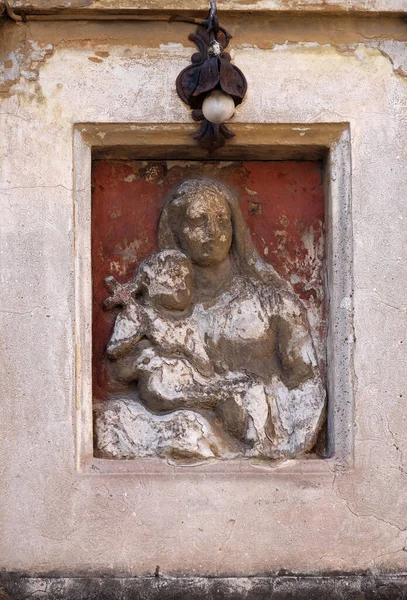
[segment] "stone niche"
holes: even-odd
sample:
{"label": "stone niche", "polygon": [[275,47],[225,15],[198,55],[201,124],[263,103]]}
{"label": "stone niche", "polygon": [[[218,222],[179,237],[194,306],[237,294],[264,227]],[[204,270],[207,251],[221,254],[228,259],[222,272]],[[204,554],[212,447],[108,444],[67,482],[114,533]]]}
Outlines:
{"label": "stone niche", "polygon": [[[349,385],[342,388],[349,398],[347,415],[338,391],[336,405],[329,395],[350,374],[351,338],[343,345],[328,325],[334,317],[330,306],[339,291],[350,287],[350,258],[340,278],[334,279],[334,247],[341,243],[345,255],[349,253],[346,204],[341,216],[343,223],[332,233],[332,203],[344,201],[327,182],[333,153],[341,156],[343,172],[347,174],[347,128],[329,126],[315,129],[314,134],[319,147],[294,141],[304,133],[303,128],[255,126],[241,130],[240,142],[220,151],[219,160],[202,156],[202,151],[183,140],[184,128],[173,128],[172,147],[163,149],[158,146],[164,131],[149,132],[141,127],[97,129],[88,126],[77,129],[77,151],[83,177],[91,178],[91,194],[78,196],[78,225],[85,211],[86,215],[86,277],[78,270],[78,293],[86,287],[88,311],[84,312],[83,296],[79,295],[80,316],[88,321],[76,324],[90,334],[82,346],[79,383],[93,392],[86,399],[77,429],[82,433],[80,468],[116,471],[147,469],[164,471],[170,466],[232,470],[272,466],[295,459],[291,468],[318,468],[318,458],[349,464],[352,439],[344,426],[352,412],[352,391]],[[343,363],[335,381],[333,365],[339,357],[336,351],[327,362],[327,353],[336,343]],[[84,143],[90,151],[85,170],[82,153]],[[343,318],[334,327],[350,328],[349,318]],[[144,135],[144,148],[137,150],[134,145]],[[183,239],[185,229],[191,232],[192,243]],[[280,143],[290,130],[291,143]],[[250,135],[251,143],[244,151],[241,146]],[[93,145],[95,140],[103,138],[104,146]]]}
{"label": "stone niche", "polygon": [[[177,462],[239,458],[280,459],[325,452],[323,437],[325,421],[326,304],[323,275],[325,242],[322,162],[209,161],[119,161],[95,160],[92,176],[92,275],[93,279],[92,342],[95,456],[110,458],[160,457]],[[179,236],[187,226],[198,241],[187,254],[179,249]],[[177,217],[183,224],[163,222],[181,200],[187,207]],[[228,203],[237,198],[239,214],[230,214]],[[253,254],[267,277],[253,265],[246,266]],[[178,236],[174,243],[165,230],[175,228]],[[225,252],[218,257],[223,237],[228,237]],[[232,217],[230,237],[224,233]],[[107,299],[106,288],[114,284]]]}

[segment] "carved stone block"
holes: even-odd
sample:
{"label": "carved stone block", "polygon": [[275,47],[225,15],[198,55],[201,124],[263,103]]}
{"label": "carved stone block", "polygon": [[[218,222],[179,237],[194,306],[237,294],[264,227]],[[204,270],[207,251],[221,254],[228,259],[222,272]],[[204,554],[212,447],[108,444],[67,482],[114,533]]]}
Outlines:
{"label": "carved stone block", "polygon": [[111,295],[103,302],[106,311],[115,311],[115,320],[103,356],[104,389],[105,399],[95,405],[95,435],[97,456],[108,458],[159,457],[174,461],[200,461],[231,458],[288,459],[310,452],[315,445],[325,417],[325,386],[315,347],[321,340],[316,332],[313,339],[306,308],[292,287],[256,249],[235,193],[225,183],[205,178],[185,180],[169,193],[158,219],[157,251],[149,253],[127,281],[120,284],[110,272],[104,281]]}

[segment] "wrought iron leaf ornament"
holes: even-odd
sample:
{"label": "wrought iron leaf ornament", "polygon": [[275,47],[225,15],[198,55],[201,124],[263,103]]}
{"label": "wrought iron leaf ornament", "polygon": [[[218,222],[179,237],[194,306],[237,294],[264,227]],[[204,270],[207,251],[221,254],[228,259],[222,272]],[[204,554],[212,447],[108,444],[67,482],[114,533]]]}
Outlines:
{"label": "wrought iron leaf ornament", "polygon": [[205,118],[202,111],[202,105],[208,94],[215,90],[220,90],[232,97],[236,107],[243,101],[247,88],[247,82],[241,70],[232,64],[230,55],[225,51],[231,38],[227,31],[219,25],[216,13],[216,2],[211,2],[209,14],[207,19],[198,24],[197,30],[189,36],[190,40],[195,43],[198,49],[191,57],[191,64],[181,71],[176,80],[177,93],[183,102],[189,105],[192,110],[193,119],[201,122],[200,130],[193,136],[200,145],[208,150],[213,151],[224,145],[226,140],[235,135],[222,123],[212,123]]}

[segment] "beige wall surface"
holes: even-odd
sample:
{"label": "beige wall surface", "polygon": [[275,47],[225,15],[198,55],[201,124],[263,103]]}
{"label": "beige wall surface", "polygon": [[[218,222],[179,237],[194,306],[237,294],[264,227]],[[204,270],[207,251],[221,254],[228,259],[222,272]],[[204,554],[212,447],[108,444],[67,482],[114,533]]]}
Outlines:
{"label": "beige wall surface", "polygon": [[74,189],[79,177],[74,158],[75,124],[152,124],[191,123],[190,113],[175,94],[175,77],[189,62],[192,48],[186,37],[193,26],[184,23],[84,21],[15,23],[5,20],[0,31],[0,111],[1,293],[0,510],[0,569],[32,572],[153,574],[157,564],[166,575],[260,575],[284,569],[300,572],[383,570],[406,571],[407,561],[406,255],[407,141],[407,28],[397,16],[355,20],[346,16],[320,22],[316,15],[303,25],[293,17],[277,22],[242,14],[224,18],[233,36],[231,54],[248,79],[248,94],[233,120],[240,125],[266,123],[302,126],[306,137],[308,125],[339,123],[350,130],[354,298],[344,296],[341,311],[353,310],[354,463],[343,468],[327,460],[324,468],[291,470],[287,465],[238,473],[170,469],[164,473],[106,473],[96,468],[83,472],[77,464],[77,414],[86,398],[75,396],[80,352],[74,327],[81,309],[76,291],[77,228]]}

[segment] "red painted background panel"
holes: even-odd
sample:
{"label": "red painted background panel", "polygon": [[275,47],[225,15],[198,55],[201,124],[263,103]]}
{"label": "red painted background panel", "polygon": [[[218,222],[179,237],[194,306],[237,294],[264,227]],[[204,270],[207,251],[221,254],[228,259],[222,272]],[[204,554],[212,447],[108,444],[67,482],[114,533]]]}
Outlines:
{"label": "red painted background panel", "polygon": [[103,311],[101,304],[108,295],[102,280],[110,273],[123,283],[134,275],[140,261],[156,249],[156,237],[159,215],[169,190],[185,179],[195,177],[205,177],[218,179],[234,188],[240,199],[241,207],[257,248],[261,255],[275,267],[278,272],[292,283],[294,289],[307,307],[314,338],[322,366],[324,362],[325,313],[323,276],[324,242],[324,211],[321,164],[317,162],[267,162],[263,161],[237,162],[134,161],[130,162],[112,161],[94,161],[92,176],[92,267],[93,289],[93,373],[94,397],[100,399],[106,397],[106,384],[103,363],[103,354],[115,317],[115,313]]}

